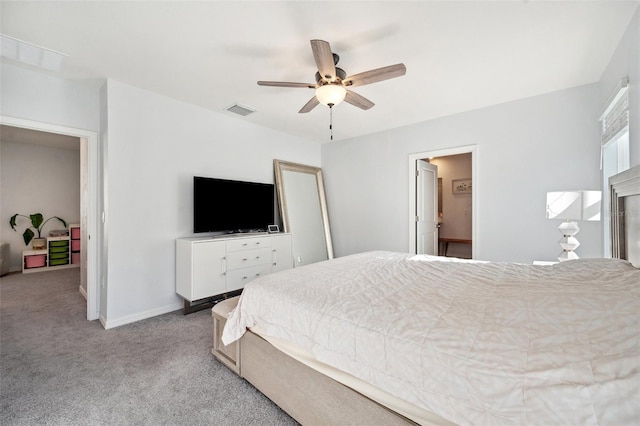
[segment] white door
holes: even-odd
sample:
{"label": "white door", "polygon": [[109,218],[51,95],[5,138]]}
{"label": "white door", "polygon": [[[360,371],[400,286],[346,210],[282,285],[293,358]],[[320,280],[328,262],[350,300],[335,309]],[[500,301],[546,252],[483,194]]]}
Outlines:
{"label": "white door", "polygon": [[417,160],[416,167],[416,254],[438,255],[438,199],[437,168],[438,167],[423,160]]}

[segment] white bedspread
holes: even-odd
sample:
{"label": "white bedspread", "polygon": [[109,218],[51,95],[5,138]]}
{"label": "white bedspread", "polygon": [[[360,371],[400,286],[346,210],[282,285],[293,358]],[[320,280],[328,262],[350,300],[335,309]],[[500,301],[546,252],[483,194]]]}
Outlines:
{"label": "white bedspread", "polygon": [[331,260],[262,277],[248,284],[227,322],[222,338],[225,344],[240,338],[246,328],[258,325],[265,334],[290,341],[309,350],[319,360],[362,379],[394,395],[456,423],[480,425],[502,424],[539,425],[616,425],[640,423],[640,271],[624,261],[607,259],[583,259],[547,266],[463,261],[387,252],[370,252]]}

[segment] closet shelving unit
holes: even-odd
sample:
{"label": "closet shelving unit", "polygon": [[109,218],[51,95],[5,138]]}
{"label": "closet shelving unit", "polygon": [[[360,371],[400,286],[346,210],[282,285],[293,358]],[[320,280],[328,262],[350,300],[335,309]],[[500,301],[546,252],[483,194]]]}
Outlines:
{"label": "closet shelving unit", "polygon": [[35,250],[30,249],[22,251],[22,273],[39,272],[56,269],[80,267],[80,253],[81,249],[80,226],[76,224],[71,224],[68,228],[68,234],[63,236],[47,237],[47,248]]}

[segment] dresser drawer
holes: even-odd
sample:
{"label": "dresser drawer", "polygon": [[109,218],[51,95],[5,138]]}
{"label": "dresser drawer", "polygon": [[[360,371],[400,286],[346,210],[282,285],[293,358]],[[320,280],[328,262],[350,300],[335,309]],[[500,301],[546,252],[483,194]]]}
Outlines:
{"label": "dresser drawer", "polygon": [[227,292],[243,288],[247,283],[263,275],[268,275],[271,271],[271,264],[265,264],[248,268],[239,269],[227,272],[226,277],[226,290]]}
{"label": "dresser drawer", "polygon": [[228,252],[226,258],[226,267],[227,271],[231,271],[237,269],[267,264],[271,264],[271,249],[268,247],[255,249],[238,251],[234,252]]}
{"label": "dresser drawer", "polygon": [[257,237],[255,238],[240,238],[236,240],[230,240],[226,242],[226,248],[227,252],[253,249],[266,247],[269,248],[271,244],[271,241],[269,237]]}

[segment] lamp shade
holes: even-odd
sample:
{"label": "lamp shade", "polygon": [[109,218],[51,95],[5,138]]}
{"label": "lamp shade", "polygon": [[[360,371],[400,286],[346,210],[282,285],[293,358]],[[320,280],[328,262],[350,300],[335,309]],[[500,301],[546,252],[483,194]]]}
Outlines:
{"label": "lamp shade", "polygon": [[548,192],[546,203],[546,218],[551,219],[576,220],[598,221],[600,218],[601,191],[565,191],[563,192]]}
{"label": "lamp shade", "polygon": [[316,89],[316,97],[320,103],[329,106],[335,106],[342,102],[346,95],[346,89],[340,84],[334,83],[330,83],[321,86]]}
{"label": "lamp shade", "polygon": [[599,221],[601,213],[601,191],[582,191],[582,220],[593,221]]}

